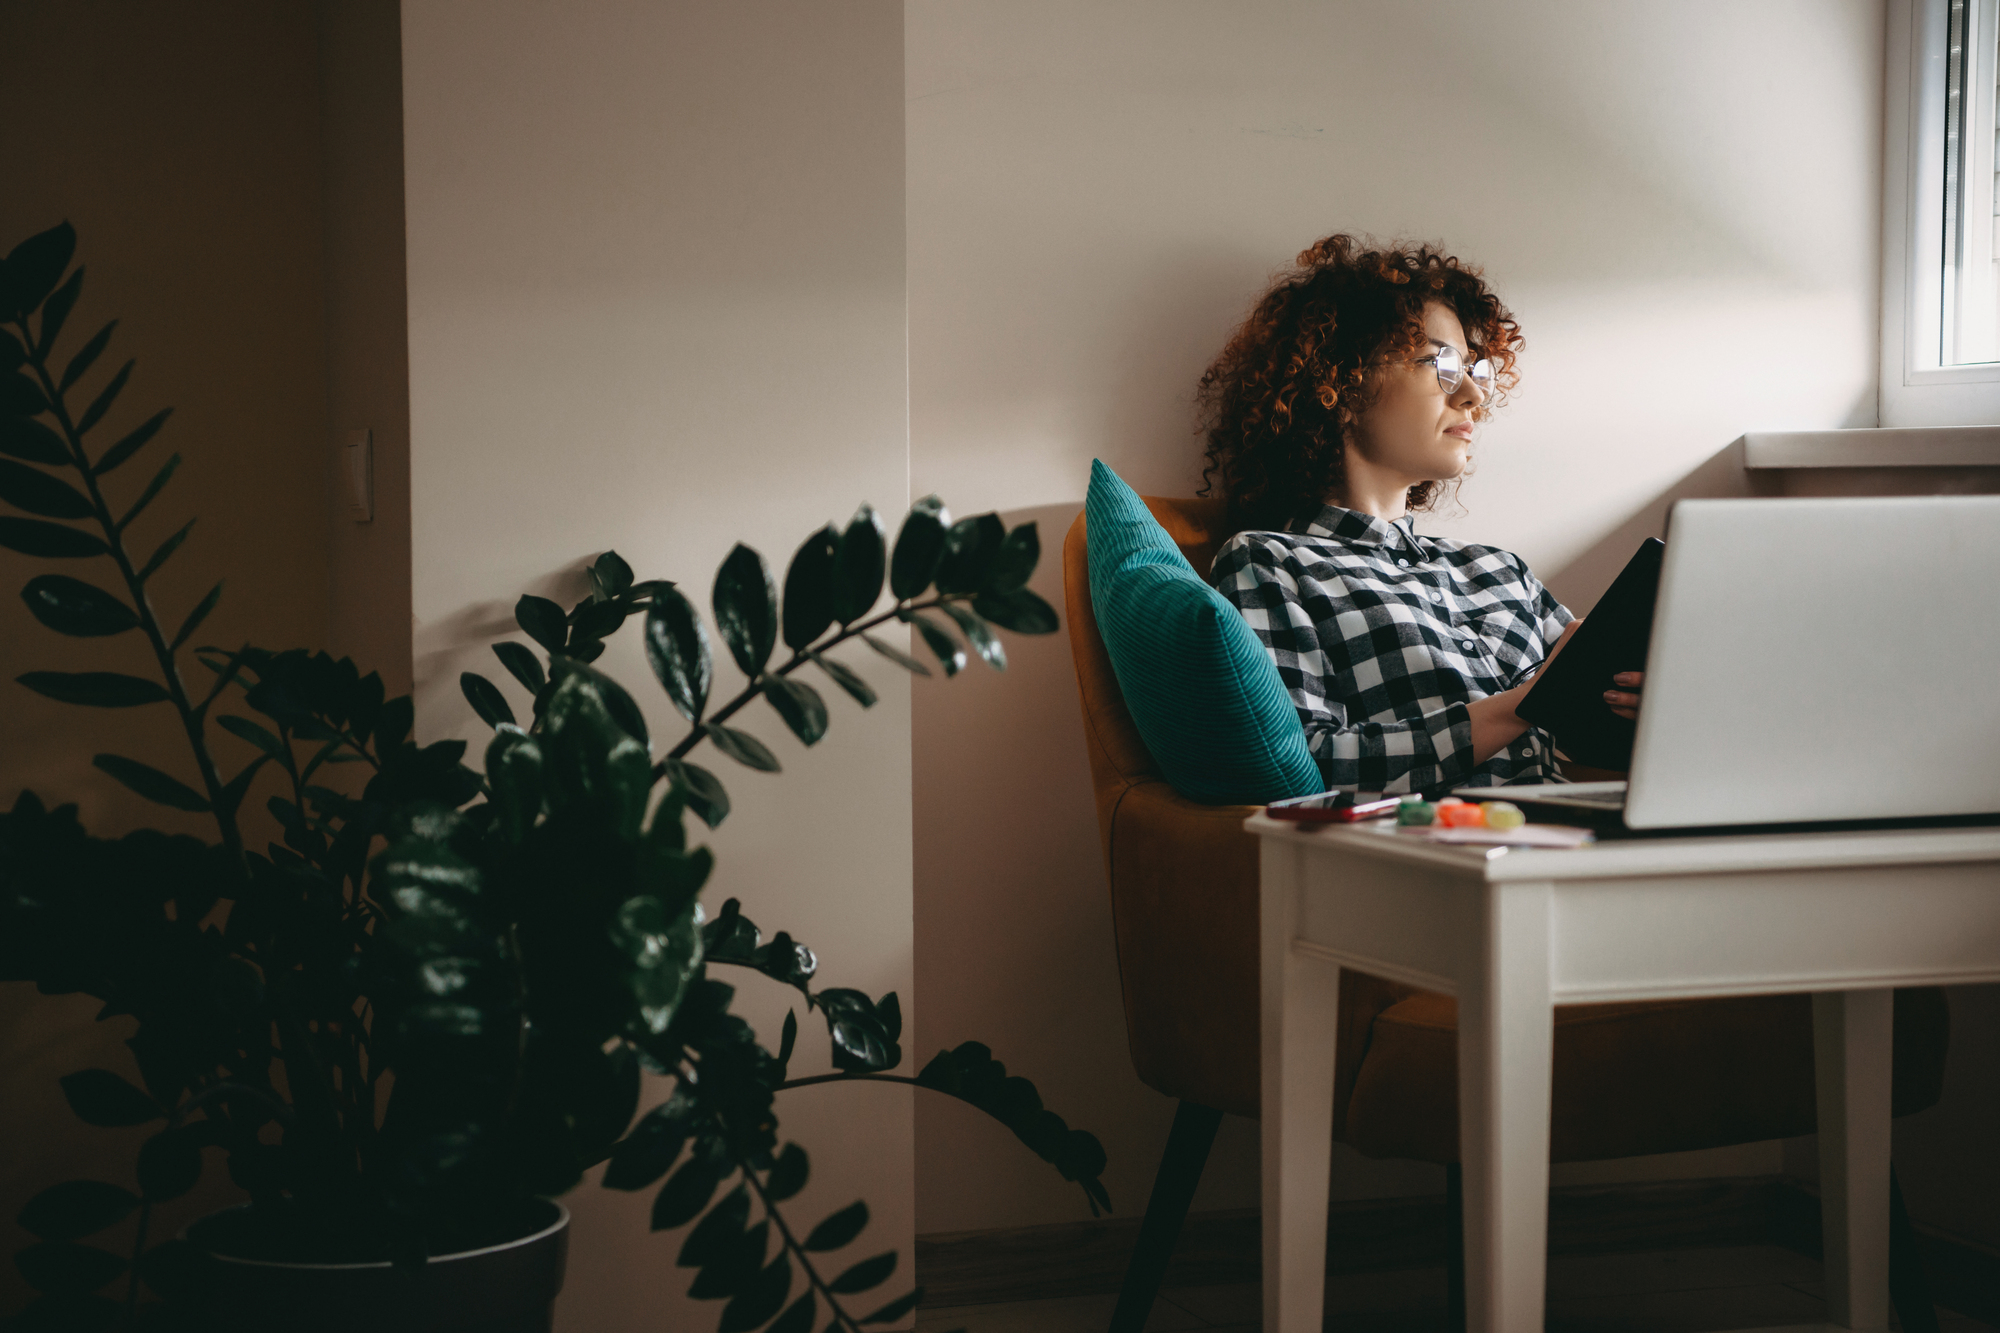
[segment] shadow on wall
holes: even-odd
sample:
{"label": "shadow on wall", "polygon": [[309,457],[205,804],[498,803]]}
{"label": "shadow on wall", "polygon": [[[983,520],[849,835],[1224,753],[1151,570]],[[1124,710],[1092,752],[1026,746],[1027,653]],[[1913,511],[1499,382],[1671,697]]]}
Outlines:
{"label": "shadow on wall", "polygon": [[[585,569],[600,551],[578,556],[574,563],[545,573],[508,597],[471,603],[437,620],[417,625],[415,636],[413,697],[419,721],[456,716],[470,728],[474,716],[459,687],[459,673],[470,670],[497,681],[503,670],[489,651],[494,642],[511,637],[526,642],[515,619],[514,606],[523,593],[553,599],[566,609],[589,593]],[[426,731],[425,742],[440,738]]]}

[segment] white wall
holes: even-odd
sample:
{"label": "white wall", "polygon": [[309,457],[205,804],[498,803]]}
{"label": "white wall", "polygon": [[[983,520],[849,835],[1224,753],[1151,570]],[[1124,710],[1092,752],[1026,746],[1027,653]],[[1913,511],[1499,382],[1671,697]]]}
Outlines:
{"label": "white wall", "polygon": [[[425,738],[482,733],[457,694],[461,669],[500,673],[487,650],[523,589],[577,598],[579,564],[613,546],[645,577],[676,578],[703,604],[716,567],[738,538],[757,546],[780,572],[803,536],[868,499],[895,518],[907,503],[901,10],[885,0],[657,4],[641,0],[406,0],[402,18],[410,364],[412,558],[419,730]],[[715,757],[738,808],[712,840],[720,862],[707,902],[738,894],[765,929],[786,927],[821,953],[822,980],[911,999],[909,693],[894,669],[868,655],[855,663],[883,694],[867,716],[832,690],[830,736],[804,752],[762,704],[741,716],[784,760],[783,776],[758,776]],[[907,1282],[913,1221],[911,1106],[907,1088],[805,1089],[780,1101],[785,1133],[810,1150],[815,1181],[792,1207],[806,1223],[863,1196],[875,1217],[861,1244],[903,1251]],[[566,1199],[576,1216],[559,1327],[574,1330],[712,1326],[718,1307],[684,1302],[692,1273],[672,1266],[680,1238],[648,1234],[649,1195],[618,1195],[587,1184]],[[682,732],[628,634],[603,663],[632,687],[661,737]],[[746,975],[739,1005],[774,1045],[785,997]],[[824,1030],[816,1018],[805,1024],[798,1073],[824,1064]],[[741,686],[724,656],[716,694]]]}
{"label": "white wall", "polygon": [[[1055,596],[1054,548],[1080,503],[1089,459],[1101,456],[1145,493],[1190,495],[1199,473],[1190,398],[1197,378],[1274,271],[1314,239],[1335,229],[1440,239],[1485,268],[1527,332],[1521,392],[1482,438],[1461,507],[1422,526],[1516,549],[1577,609],[1587,609],[1675,494],[1728,491],[1742,483],[1722,450],[1744,430],[1873,424],[1883,15],[1879,1],[1617,5],[1589,3],[1256,3],[923,0],[907,5],[912,491],[1041,519],[1051,562],[1036,586]],[[1124,1045],[1108,911],[1066,642],[1017,647],[1010,678],[919,696],[915,716],[919,1034],[924,1049],[976,1035],[1040,1085],[1050,1106],[1107,1141],[1112,1195],[1127,1216],[1141,1211],[1172,1107],[1135,1081]],[[1085,1215],[1075,1193],[961,1108],[924,1102],[918,1108],[919,1226],[924,1232],[1071,1220]],[[1228,1121],[1197,1208],[1254,1203],[1254,1128]],[[1390,1194],[1438,1188],[1433,1173],[1341,1156],[1336,1194]],[[1641,1163],[1647,1173],[1778,1170],[1779,1150]]]}

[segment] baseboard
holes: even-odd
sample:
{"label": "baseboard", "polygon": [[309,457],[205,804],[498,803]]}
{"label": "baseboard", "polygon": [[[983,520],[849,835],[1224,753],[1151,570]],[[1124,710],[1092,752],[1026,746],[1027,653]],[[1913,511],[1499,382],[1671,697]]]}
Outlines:
{"label": "baseboard", "polygon": [[[1549,1248],[1552,1255],[1586,1255],[1707,1246],[1780,1244],[1815,1257],[1819,1251],[1819,1201],[1809,1188],[1789,1178],[1772,1176],[1558,1188],[1550,1192]],[[1033,1227],[924,1235],[916,1241],[917,1281],[925,1288],[927,1306],[942,1307],[1116,1292],[1137,1236],[1138,1217]],[[1443,1264],[1445,1215],[1443,1196],[1337,1202],[1329,1211],[1328,1272],[1395,1271]],[[1166,1278],[1167,1286],[1198,1286],[1257,1281],[1260,1267],[1260,1226],[1255,1209],[1190,1215]],[[2000,1322],[2000,1258],[1946,1237],[1925,1234],[1925,1259],[1939,1304],[1990,1322]]]}

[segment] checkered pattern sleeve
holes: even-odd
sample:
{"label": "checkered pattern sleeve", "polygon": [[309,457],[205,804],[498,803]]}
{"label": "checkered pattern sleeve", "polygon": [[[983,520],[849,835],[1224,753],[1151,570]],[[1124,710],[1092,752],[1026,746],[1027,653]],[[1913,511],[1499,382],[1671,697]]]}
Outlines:
{"label": "checkered pattern sleeve", "polygon": [[1217,556],[1210,582],[1239,610],[1272,657],[1304,726],[1309,747],[1330,790],[1402,793],[1468,781],[1474,774],[1471,721],[1465,691],[1440,681],[1421,620],[1368,591],[1354,596],[1343,578],[1300,551],[1291,534],[1245,533],[1231,540]]}

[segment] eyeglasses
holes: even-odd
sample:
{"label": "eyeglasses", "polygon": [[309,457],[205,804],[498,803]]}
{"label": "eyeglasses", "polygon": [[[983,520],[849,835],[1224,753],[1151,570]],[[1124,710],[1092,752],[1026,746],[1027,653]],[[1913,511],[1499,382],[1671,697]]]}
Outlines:
{"label": "eyeglasses", "polygon": [[1495,376],[1491,361],[1483,358],[1466,367],[1462,355],[1456,348],[1447,344],[1440,345],[1432,355],[1417,360],[1416,364],[1434,364],[1439,385],[1447,395],[1456,392],[1468,374],[1485,398],[1490,400],[1495,392]]}

